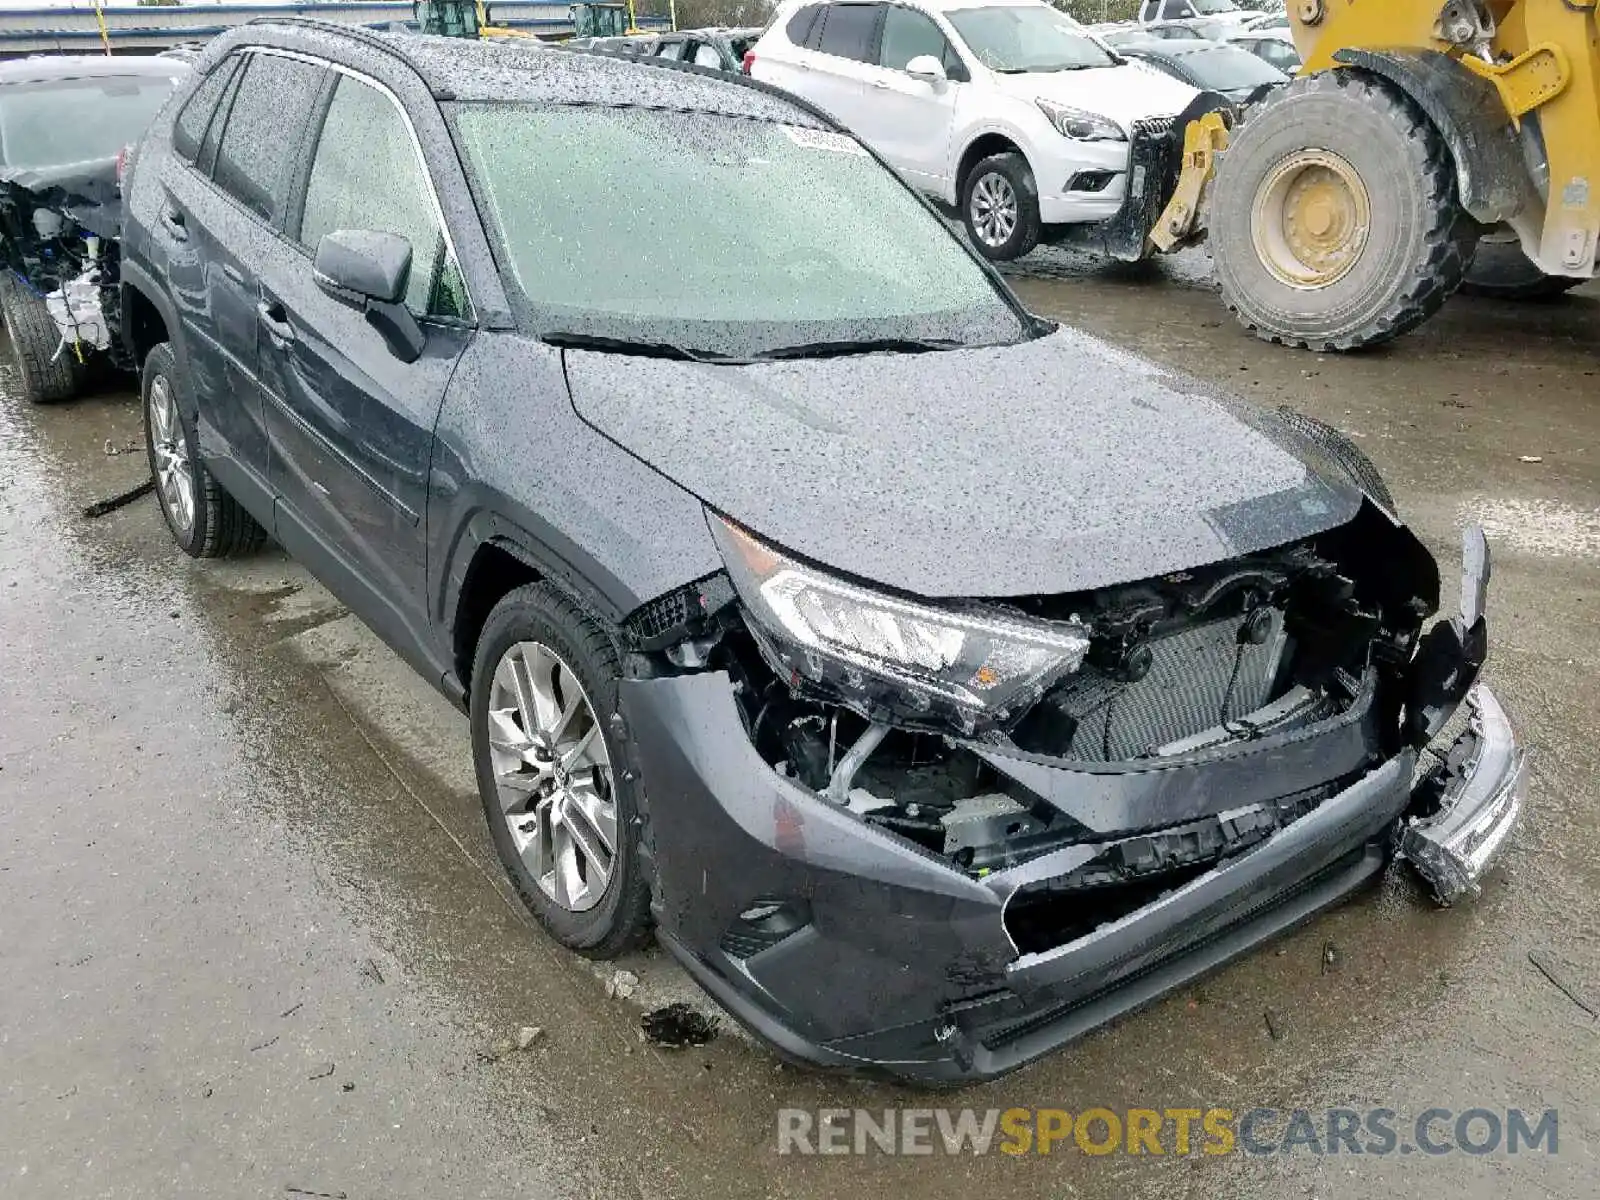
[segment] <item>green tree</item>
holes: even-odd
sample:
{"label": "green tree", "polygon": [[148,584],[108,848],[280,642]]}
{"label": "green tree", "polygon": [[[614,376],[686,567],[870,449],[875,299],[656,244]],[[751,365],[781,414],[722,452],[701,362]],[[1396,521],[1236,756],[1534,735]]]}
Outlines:
{"label": "green tree", "polygon": [[1141,0],[1053,0],[1056,6],[1084,24],[1093,24],[1131,20],[1137,16]]}

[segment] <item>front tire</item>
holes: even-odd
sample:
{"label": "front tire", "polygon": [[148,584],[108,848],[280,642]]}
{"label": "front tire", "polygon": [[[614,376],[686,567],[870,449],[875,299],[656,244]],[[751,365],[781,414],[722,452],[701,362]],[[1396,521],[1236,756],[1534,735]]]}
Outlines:
{"label": "front tire", "polygon": [[146,357],[141,379],[147,454],[161,511],[177,546],[193,558],[213,558],[244,555],[258,550],[266,539],[266,531],[210,474],[200,456],[197,436],[179,401],[180,389],[176,359],[168,343],[155,346]]}
{"label": "front tire", "polygon": [[60,402],[75,397],[81,389],[84,370],[71,346],[63,348],[61,334],[50,314],[44,300],[11,278],[6,278],[0,285],[0,311],[9,334],[12,365],[17,375],[22,395],[30,402],[40,404]]}
{"label": "front tire", "polygon": [[1299,78],[1255,111],[1239,129],[1219,164],[1211,204],[1210,240],[1219,286],[1228,306],[1247,328],[1265,340],[1316,350],[1349,350],[1380,344],[1413,329],[1436,312],[1461,283],[1477,228],[1459,204],[1452,160],[1440,134],[1408,97],[1385,81],[1349,68]]}
{"label": "front tire", "polygon": [[992,261],[1010,261],[1029,253],[1040,242],[1041,222],[1036,181],[1026,159],[1017,151],[985,157],[971,168],[962,186],[962,215],[969,239],[980,254]]}
{"label": "front tire", "polygon": [[649,933],[650,881],[640,855],[641,827],[637,785],[626,768],[612,724],[621,670],[615,638],[599,621],[550,584],[535,583],[511,591],[492,611],[480,635],[473,668],[470,714],[474,758],[480,794],[493,843],[522,901],[548,933],[567,947],[594,959],[609,959],[643,944]]}

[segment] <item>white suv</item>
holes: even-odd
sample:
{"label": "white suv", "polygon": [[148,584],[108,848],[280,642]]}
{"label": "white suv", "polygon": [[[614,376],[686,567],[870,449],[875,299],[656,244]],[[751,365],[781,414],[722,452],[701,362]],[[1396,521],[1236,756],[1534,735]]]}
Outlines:
{"label": "white suv", "polygon": [[[1064,14],[1036,0],[788,0],[746,59],[749,74],[808,100],[835,117],[898,169],[908,182],[948,205],[958,205],[973,243],[988,259],[1005,260],[1025,254],[1038,243],[1043,228],[1103,221],[1118,215],[1128,194],[1131,136],[1136,121],[1177,117],[1198,95],[1195,88],[1120,58]],[[1136,194],[1147,185],[1143,167],[1134,168]]]}
{"label": "white suv", "polygon": [[1258,10],[1245,9],[1229,0],[1143,0],[1138,17],[1139,24],[1148,25],[1166,22],[1188,21],[1207,22],[1213,27],[1220,26],[1229,30],[1250,28],[1272,19],[1274,14]]}

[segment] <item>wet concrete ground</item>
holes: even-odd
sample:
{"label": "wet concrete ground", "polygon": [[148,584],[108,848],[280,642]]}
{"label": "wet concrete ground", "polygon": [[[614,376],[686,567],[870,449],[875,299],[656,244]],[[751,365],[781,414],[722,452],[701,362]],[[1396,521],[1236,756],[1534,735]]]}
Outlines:
{"label": "wet concrete ground", "polygon": [[[244,563],[195,564],[171,549],[152,498],[91,522],[79,509],[144,477],[143,454],[106,454],[139,441],[137,403],[116,390],[48,410],[0,400],[0,1196],[699,1197],[1006,1194],[1016,1196],[1592,1196],[1600,1168],[1593,1080],[1600,1065],[1600,1024],[1529,965],[1534,951],[1600,1008],[1600,862],[1596,679],[1600,636],[1600,296],[1529,307],[1458,298],[1424,331],[1380,352],[1344,359],[1284,351],[1246,337],[1202,286],[1203,261],[1183,260],[1136,274],[1043,253],[1014,276],[1029,306],[1271,403],[1291,403],[1352,433],[1386,473],[1403,509],[1452,570],[1459,524],[1482,519],[1495,543],[1493,681],[1536,750],[1526,821],[1478,904],[1440,913],[1404,872],[1289,938],[1005,1081],[938,1096],[792,1071],[737,1035],[679,1054],[641,1044],[639,1006],[694,990],[655,952],[626,964],[642,981],[633,998],[607,999],[602,973],[550,946],[519,912],[494,860],[471,783],[464,721],[276,549]],[[1560,1109],[1558,1155],[1094,1157],[1063,1149],[1046,1158],[781,1158],[774,1153],[778,1107],[1282,1107]],[[545,1031],[526,1052],[507,1048],[524,1025]]]}

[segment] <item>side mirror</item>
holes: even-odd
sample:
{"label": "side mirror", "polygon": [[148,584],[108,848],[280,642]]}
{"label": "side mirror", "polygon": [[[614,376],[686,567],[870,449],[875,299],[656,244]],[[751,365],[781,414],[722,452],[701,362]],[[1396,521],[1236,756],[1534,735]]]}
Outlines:
{"label": "side mirror", "polygon": [[919,55],[912,58],[906,66],[906,72],[912,77],[931,84],[935,84],[946,81],[947,74],[941,62],[932,55]]}
{"label": "side mirror", "polygon": [[412,247],[407,239],[395,233],[366,230],[336,230],[324,236],[318,243],[313,270],[314,282],[329,296],[363,312],[368,323],[382,336],[391,352],[403,362],[415,362],[425,346],[425,335],[403,302],[412,264]]}

